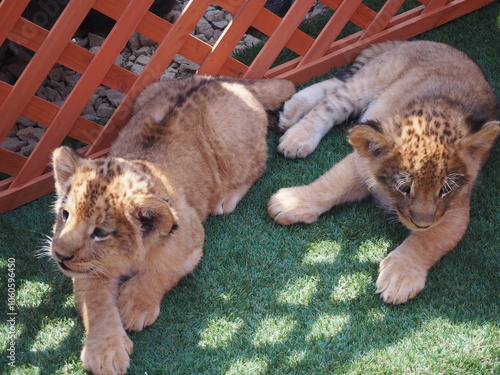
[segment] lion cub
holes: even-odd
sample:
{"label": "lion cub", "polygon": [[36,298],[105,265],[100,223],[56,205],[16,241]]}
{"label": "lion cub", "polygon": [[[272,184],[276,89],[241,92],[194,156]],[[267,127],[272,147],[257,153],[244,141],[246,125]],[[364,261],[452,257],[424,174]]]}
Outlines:
{"label": "lion cub", "polygon": [[315,149],[321,139],[333,126],[346,120],[353,115],[360,116],[359,123],[349,131],[349,140],[355,150],[318,179],[309,185],[282,189],[272,196],[268,205],[268,213],[276,222],[286,225],[298,222],[311,223],[335,205],[360,200],[372,194],[388,211],[394,213],[411,232],[408,238],[380,263],[377,291],[386,303],[401,304],[414,297],[424,288],[427,272],[438,260],[455,247],[462,237],[468,225],[471,192],[475,179],[487,159],[500,129],[499,108],[495,95],[478,66],[463,53],[447,45],[426,41],[398,42],[394,41],[374,45],[362,51],[346,74],[317,84],[298,92],[285,104],[280,121],[281,129],[288,129],[280,140],[279,148],[286,157],[305,157]]}
{"label": "lion cub", "polygon": [[266,110],[278,109],[295,91],[293,83],[283,80],[256,80],[252,81],[197,76],[183,80],[151,84],[139,95],[134,107],[134,114],[114,143],[108,156],[93,160],[82,157],[68,147],[60,147],[53,153],[53,162],[57,200],[55,208],[57,216],[50,252],[62,272],[73,279],[75,297],[82,315],[86,331],[86,338],[81,357],[85,368],[97,374],[124,374],[127,370],[133,345],[124,330],[138,331],[152,324],[159,315],[161,298],[184,276],[193,270],[202,256],[204,237],[202,221],[212,214],[230,213],[265,169],[267,154],[266,138],[268,122]]}

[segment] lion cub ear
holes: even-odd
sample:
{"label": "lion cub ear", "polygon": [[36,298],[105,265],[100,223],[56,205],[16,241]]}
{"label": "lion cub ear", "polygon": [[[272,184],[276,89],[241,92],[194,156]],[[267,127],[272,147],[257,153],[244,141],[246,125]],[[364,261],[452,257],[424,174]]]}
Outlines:
{"label": "lion cub ear", "polygon": [[370,158],[375,158],[389,153],[393,146],[393,143],[379,131],[373,127],[378,125],[377,122],[374,126],[370,125],[362,124],[354,126],[348,133],[349,141],[359,155]]}
{"label": "lion cub ear", "polygon": [[146,237],[156,232],[160,236],[167,236],[177,226],[175,216],[169,204],[165,201],[155,197],[146,197],[137,201],[135,205],[128,214],[129,220],[140,229],[143,237]]}
{"label": "lion cub ear", "polygon": [[84,158],[77,153],[72,149],[66,146],[62,146],[54,150],[52,157],[52,162],[54,174],[55,184],[56,191],[59,196],[63,195],[66,191],[69,185],[70,178],[74,173],[78,166],[83,162]]}
{"label": "lion cub ear", "polygon": [[474,160],[482,161],[486,159],[494,143],[494,142],[500,131],[500,121],[490,121],[483,125],[480,130],[463,138],[460,142],[460,147],[463,156],[471,158]]}

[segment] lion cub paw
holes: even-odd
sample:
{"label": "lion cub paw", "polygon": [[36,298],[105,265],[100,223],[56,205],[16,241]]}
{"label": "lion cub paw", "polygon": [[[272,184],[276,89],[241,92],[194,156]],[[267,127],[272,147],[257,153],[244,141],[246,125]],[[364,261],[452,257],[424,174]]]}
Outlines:
{"label": "lion cub paw", "polygon": [[158,317],[160,310],[160,301],[158,301],[152,297],[131,279],[122,285],[119,290],[118,303],[118,307],[123,326],[126,330],[133,331],[139,331],[153,323]]}
{"label": "lion cub paw", "polygon": [[376,292],[380,294],[382,299],[385,303],[396,304],[402,304],[413,298],[424,288],[426,280],[427,272],[424,267],[414,264],[414,260],[399,253],[397,249],[388,255],[380,264],[379,271],[379,275],[376,284],[377,288]]}
{"label": "lion cub paw", "polygon": [[295,126],[286,131],[279,141],[278,149],[286,158],[304,158],[311,154],[316,148],[321,140],[321,136],[310,130],[305,124],[303,120]]}
{"label": "lion cub paw", "polygon": [[301,196],[301,191],[302,187],[293,187],[291,188],[283,188],[273,195],[268,203],[267,207],[269,216],[275,220],[278,223],[282,225],[288,225],[300,222],[307,223],[311,223],[317,220],[319,214],[313,211],[310,202],[309,202]]}
{"label": "lion cub paw", "polygon": [[280,113],[279,124],[279,128],[283,131],[287,130],[293,126],[310,110],[311,106],[306,98],[304,98],[300,95],[296,94],[284,104],[282,112]]}
{"label": "lion cub paw", "polygon": [[133,344],[124,331],[118,333],[114,332],[109,336],[102,336],[86,339],[81,355],[82,362],[85,369],[97,375],[121,375],[126,373],[129,366],[130,360],[129,356],[133,353]]}

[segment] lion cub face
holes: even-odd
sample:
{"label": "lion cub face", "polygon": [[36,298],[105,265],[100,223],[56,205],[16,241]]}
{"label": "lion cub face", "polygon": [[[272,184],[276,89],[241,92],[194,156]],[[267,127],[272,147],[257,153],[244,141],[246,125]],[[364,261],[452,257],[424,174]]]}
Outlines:
{"label": "lion cub face", "polygon": [[404,115],[389,120],[383,124],[375,122],[355,126],[349,133],[349,140],[359,154],[368,158],[366,173],[371,175],[372,190],[386,208],[396,213],[400,221],[410,230],[419,231],[425,230],[437,224],[448,210],[461,207],[460,198],[470,194],[471,187],[487,157],[498,132],[498,122],[493,121],[484,125],[479,131],[473,132],[472,127],[465,118],[454,118],[434,108],[427,110],[420,108]]}
{"label": "lion cub face", "polygon": [[167,202],[153,195],[156,191],[154,181],[138,166],[119,158],[107,158],[92,160],[80,157],[71,149],[63,147],[56,150],[54,157],[54,169],[58,199],[56,203],[56,220],[50,252],[62,272],[71,277],[94,276],[118,277],[133,272],[132,265],[145,256],[149,248],[169,233],[175,222],[173,214]]}

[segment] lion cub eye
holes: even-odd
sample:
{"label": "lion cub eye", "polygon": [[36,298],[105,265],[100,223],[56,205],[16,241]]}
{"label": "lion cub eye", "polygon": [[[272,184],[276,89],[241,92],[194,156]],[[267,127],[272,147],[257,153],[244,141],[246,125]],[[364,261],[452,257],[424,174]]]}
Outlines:
{"label": "lion cub eye", "polygon": [[394,186],[397,191],[405,196],[409,196],[412,192],[413,180],[409,174],[405,173],[401,173],[396,175],[392,177],[392,180],[394,184]]}
{"label": "lion cub eye", "polygon": [[68,219],[69,217],[69,212],[63,209],[62,211],[61,209],[61,217],[64,224]]}
{"label": "lion cub eye", "polygon": [[396,189],[401,193],[406,196],[408,196],[410,194],[411,190],[411,186],[407,185],[402,185],[400,186],[396,186]]}
{"label": "lion cub eye", "polygon": [[396,184],[395,185],[396,190],[405,196],[409,196],[412,190],[412,186],[411,185],[407,183],[400,182]]}
{"label": "lion cub eye", "polygon": [[109,233],[108,233],[101,228],[97,227],[96,227],[92,233],[91,236],[92,239],[98,240],[102,240],[108,237]]}
{"label": "lion cub eye", "polygon": [[440,189],[439,193],[439,197],[443,197],[451,193],[457,186],[458,188],[465,182],[465,178],[463,174],[459,173],[452,173],[446,177],[442,186]]}
{"label": "lion cub eye", "polygon": [[439,194],[440,197],[443,197],[450,193],[453,189],[453,187],[448,184],[446,184],[441,187]]}

